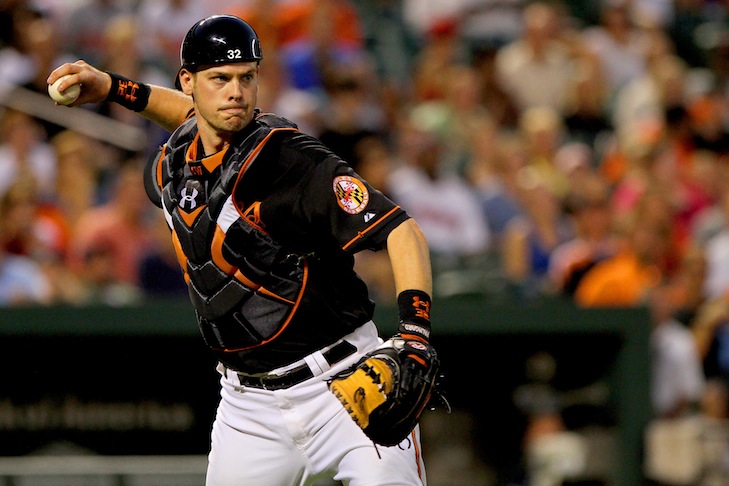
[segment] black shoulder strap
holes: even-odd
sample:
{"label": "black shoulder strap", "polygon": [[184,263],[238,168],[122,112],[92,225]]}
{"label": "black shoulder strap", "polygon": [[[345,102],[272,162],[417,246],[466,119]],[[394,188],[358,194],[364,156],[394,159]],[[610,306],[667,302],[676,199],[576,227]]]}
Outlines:
{"label": "black shoulder strap", "polygon": [[159,177],[162,161],[166,153],[166,146],[161,146],[147,159],[144,170],[143,175],[144,188],[148,197],[152,203],[161,208],[162,206],[162,194],[160,177]]}
{"label": "black shoulder strap", "polygon": [[193,116],[184,121],[171,135],[166,144],[169,149],[174,149],[184,145],[192,141],[196,135],[198,130],[197,131],[196,117]]}
{"label": "black shoulder strap", "polygon": [[148,158],[144,171],[143,178],[145,190],[149,199],[158,207],[162,208],[162,195],[163,175],[164,168],[162,162],[169,154],[186,146],[186,144],[192,141],[197,133],[197,125],[194,117],[190,117],[173,132],[166,144],[160,147]]}
{"label": "black shoulder strap", "polygon": [[256,121],[270,128],[291,128],[298,129],[298,126],[293,122],[283,117],[270,113],[259,113],[256,117]]}

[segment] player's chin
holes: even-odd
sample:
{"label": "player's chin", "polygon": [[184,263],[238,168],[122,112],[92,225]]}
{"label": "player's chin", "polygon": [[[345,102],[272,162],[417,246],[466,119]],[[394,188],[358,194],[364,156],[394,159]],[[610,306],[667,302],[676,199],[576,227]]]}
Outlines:
{"label": "player's chin", "polygon": [[221,123],[221,128],[226,131],[233,132],[239,131],[249,124],[252,119],[250,115],[241,113],[240,115],[229,115],[224,117]]}

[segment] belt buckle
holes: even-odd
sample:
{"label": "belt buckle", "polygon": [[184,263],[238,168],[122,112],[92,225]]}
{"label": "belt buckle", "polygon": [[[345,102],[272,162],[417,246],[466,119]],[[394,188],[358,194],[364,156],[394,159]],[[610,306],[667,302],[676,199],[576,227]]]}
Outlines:
{"label": "belt buckle", "polygon": [[264,390],[268,390],[268,389],[265,383],[266,380],[262,377],[259,377],[258,380],[260,384],[262,389]]}
{"label": "belt buckle", "polygon": [[266,383],[267,379],[265,375],[263,376],[257,376],[245,375],[241,373],[236,373],[238,377],[239,385],[246,387],[251,387],[260,388],[264,390],[268,390]]}
{"label": "belt buckle", "polygon": [[266,385],[266,380],[267,382],[269,378],[268,377],[264,375],[265,376],[261,376],[257,377],[257,381],[259,382],[261,389],[269,391],[267,390],[269,390],[267,386]]}

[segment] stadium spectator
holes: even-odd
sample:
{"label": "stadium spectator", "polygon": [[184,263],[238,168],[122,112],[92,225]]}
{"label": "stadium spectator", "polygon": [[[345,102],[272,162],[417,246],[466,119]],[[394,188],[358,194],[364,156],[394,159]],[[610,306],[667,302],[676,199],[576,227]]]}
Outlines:
{"label": "stadium spectator", "polygon": [[39,304],[43,305],[50,304],[53,300],[53,289],[51,283],[38,262],[29,254],[13,254],[8,251],[8,247],[12,243],[7,239],[14,234],[14,230],[10,227],[17,223],[12,215],[18,208],[16,199],[24,196],[11,190],[0,196],[0,212],[3,216],[0,220],[0,306]]}
{"label": "stadium spectator", "polygon": [[524,211],[521,215],[511,219],[505,229],[501,247],[501,252],[505,276],[514,295],[519,299],[530,300],[555,294],[555,290],[550,281],[548,273],[550,256],[557,247],[574,237],[574,229],[572,223],[561,210],[562,202],[530,165],[520,169],[518,174],[519,200]]}
{"label": "stadium spectator", "polygon": [[705,93],[701,93],[687,102],[687,110],[689,114],[693,137],[693,143],[696,149],[709,151],[726,160],[729,155],[729,129],[727,125],[728,114],[726,95],[723,90],[716,86],[711,86]]}
{"label": "stadium spectator", "polygon": [[411,91],[411,73],[413,57],[417,49],[414,37],[410,31],[405,27],[403,8],[399,0],[382,0],[374,3],[368,0],[352,0],[358,12],[361,22],[365,45],[372,59],[375,75],[382,85],[382,96],[385,106],[393,105],[392,116],[397,116],[395,107],[400,104],[398,98]]}
{"label": "stadium spectator", "polygon": [[31,10],[34,9],[29,0],[7,0],[0,4],[0,49],[10,45],[14,42],[16,16],[20,14],[23,11]]}
{"label": "stadium spectator", "polygon": [[54,149],[58,168],[55,187],[55,197],[53,201],[54,206],[60,210],[72,231],[76,227],[78,219],[89,209],[100,201],[100,175],[102,162],[98,156],[105,153],[103,146],[98,142],[71,130],[65,130],[52,138],[50,142]]}
{"label": "stadium spectator", "polygon": [[[41,96],[46,97],[48,87],[46,80],[48,71],[53,69],[60,62],[69,62],[74,60],[61,46],[58,41],[59,36],[57,26],[49,16],[44,15],[40,17],[28,19],[18,37],[18,41],[21,46],[22,59],[21,63],[25,63],[28,70],[24,73],[24,77],[11,81],[18,85],[23,95],[21,105],[33,105],[30,96],[35,94],[38,102]],[[37,117],[35,121],[42,126],[46,137],[51,137],[64,128],[56,122],[42,117]],[[16,66],[8,66],[8,71],[12,71]]]}
{"label": "stadium spectator", "polygon": [[703,246],[705,250],[708,263],[707,268],[707,274],[703,286],[705,292],[709,299],[714,299],[729,295],[729,223],[729,193],[725,193],[722,197],[719,206],[721,208],[723,219],[723,223],[720,229],[707,238]]}
{"label": "stadium spectator", "polygon": [[[725,387],[729,386],[729,299],[726,295],[715,298],[709,298],[699,307],[695,317],[692,321],[691,326],[698,352],[702,361],[704,373],[709,381],[721,383]],[[725,408],[729,403],[725,402]]]}
{"label": "stadium spectator", "polygon": [[501,129],[506,130],[510,129],[516,126],[518,117],[518,109],[503,87],[501,86],[496,68],[495,58],[498,51],[497,49],[482,49],[473,53],[471,57],[470,64],[479,74],[478,79],[480,83],[479,89],[480,93],[479,97],[483,106],[498,124]]}
{"label": "stadium spectator", "polygon": [[76,273],[82,283],[83,291],[79,297],[77,304],[88,305],[105,305],[115,307],[139,304],[144,298],[140,287],[117,277],[116,259],[113,249],[104,243],[99,243],[81,256],[81,264],[79,269]]}
{"label": "stadium spectator", "polygon": [[465,169],[465,177],[474,188],[480,201],[481,208],[487,220],[492,240],[492,249],[501,247],[503,235],[509,221],[523,211],[518,197],[517,178],[518,171],[526,164],[526,153],[522,140],[516,135],[504,133],[492,118],[486,115],[479,117],[474,117],[469,125],[468,137],[470,156]]}
{"label": "stadium spectator", "polygon": [[[102,33],[104,47],[100,54],[99,66],[108,71],[130,73],[134,78],[147,83],[162,85],[172,85],[174,76],[167,71],[164,66],[157,63],[153,63],[146,59],[147,54],[143,51],[144,47],[139,41],[142,31],[136,15],[128,14],[120,14],[105,24],[105,28]],[[127,125],[141,128],[146,134],[146,145],[142,144],[144,153],[149,153],[165,141],[169,134],[156,125],[115,104],[109,103],[102,106],[84,107]]]}
{"label": "stadium spectator", "polygon": [[321,125],[318,137],[326,146],[353,166],[356,172],[360,161],[356,146],[362,139],[386,133],[385,116],[384,111],[372,93],[377,91],[377,86],[372,84],[364,84],[361,79],[344,70],[336,69],[326,73],[323,82],[323,86],[326,96],[320,108],[320,115]]}
{"label": "stadium spectator", "polygon": [[522,112],[519,117],[518,128],[526,148],[527,165],[534,177],[538,178],[538,182],[543,185],[560,201],[564,198],[569,188],[569,182],[565,173],[558,167],[556,158],[560,148],[566,141],[566,136],[564,120],[554,109],[545,106],[531,108]]}
{"label": "stadium spectator", "polygon": [[572,91],[572,84],[576,78],[578,64],[571,48],[556,37],[560,27],[560,11],[547,2],[533,2],[524,9],[524,31],[523,35],[497,51],[495,61],[496,73],[501,89],[507,93],[520,112],[536,107],[548,107],[560,114],[566,113],[569,95]]}
{"label": "stadium spectator", "polygon": [[584,44],[598,59],[601,71],[605,77],[607,90],[607,100],[614,99],[619,90],[632,80],[644,75],[646,68],[646,57],[651,45],[650,31],[635,24],[634,20],[631,14],[629,0],[600,1],[601,6],[598,24],[589,26],[580,33]]}
{"label": "stadium spectator", "polygon": [[712,194],[712,204],[706,207],[693,217],[690,229],[690,239],[696,244],[703,247],[709,239],[725,228],[729,223],[727,216],[729,213],[727,206],[729,203],[729,166],[721,161],[713,165],[714,171],[712,175],[711,183],[706,183],[705,186]]}
{"label": "stadium spectator", "polygon": [[35,305],[51,304],[52,292],[50,283],[38,263],[32,258],[25,256],[7,254],[4,249],[0,249],[0,306]]}
{"label": "stadium spectator", "polygon": [[596,156],[591,165],[597,165],[597,159],[603,154],[605,141],[612,136],[614,127],[608,115],[607,108],[608,103],[605,83],[600,69],[596,62],[584,55],[582,61],[578,63],[571,87],[567,94],[566,108],[562,114],[566,133],[566,137],[569,141],[587,144]]}
{"label": "stadium spectator", "polygon": [[346,70],[363,82],[369,78],[360,76],[369,74],[372,68],[370,55],[365,48],[362,27],[358,11],[349,0],[301,0],[288,4],[284,2],[284,8],[281,12],[281,21],[279,30],[280,38],[278,54],[285,69],[292,86],[320,94],[330,70]]}
{"label": "stadium spectator", "polygon": [[83,59],[91,63],[98,63],[103,59],[106,46],[104,37],[108,24],[114,21],[119,15],[134,14],[133,4],[123,0],[85,0],[78,2],[69,2],[65,12],[59,12],[59,22],[63,40],[59,43],[69,55],[77,59]]}
{"label": "stadium spectator", "polygon": [[3,223],[0,233],[3,247],[2,252],[15,256],[21,256],[32,260],[44,275],[51,292],[42,303],[75,303],[80,294],[81,288],[78,281],[68,267],[66,260],[72,232],[69,222],[54,200],[44,200],[40,198],[36,183],[32,177],[20,176],[8,189],[4,196],[2,211]]}
{"label": "stadium spectator", "polygon": [[624,221],[625,226],[618,230],[625,232],[618,252],[612,257],[598,263],[585,273],[575,290],[574,299],[578,304],[589,307],[610,306],[632,306],[647,305],[650,293],[664,281],[669,271],[666,261],[672,258],[670,250],[671,221],[656,214],[648,201],[644,201],[645,207],[631,214],[631,219]]}
{"label": "stadium spectator", "polygon": [[445,18],[429,27],[426,34],[423,38],[422,45],[415,55],[411,74],[413,91],[412,96],[415,102],[420,102],[445,99],[450,88],[444,75],[453,66],[466,61],[467,57],[463,47],[459,41],[457,26],[452,19]]}
{"label": "stadium spectator", "polygon": [[472,187],[460,176],[443,169],[443,146],[439,138],[415,111],[406,116],[398,130],[397,155],[400,160],[389,176],[385,189],[392,198],[418,220],[429,242],[434,258],[433,267],[450,268],[461,264],[463,258],[479,255],[488,250],[490,243],[490,235],[486,218],[480,210],[478,200]]}
{"label": "stadium spectator", "polygon": [[664,125],[669,123],[670,110],[685,106],[687,99],[687,67],[685,62],[674,54],[669,40],[655,33],[653,37],[655,47],[647,58],[646,70],[641,74],[631,79],[615,94],[612,113],[612,122],[619,136],[625,136],[638,128],[641,124],[655,120]]}
{"label": "stadium spectator", "polygon": [[160,214],[156,219],[149,222],[149,230],[152,242],[144,248],[139,264],[139,287],[145,298],[159,298],[163,299],[188,297],[188,289],[174,247],[170,242],[170,231]]}
{"label": "stadium spectator", "polygon": [[597,263],[615,255],[619,247],[619,240],[614,228],[610,206],[610,189],[608,184],[594,172],[590,171],[586,177],[581,180],[581,184],[573,186],[565,201],[567,213],[574,221],[575,236],[556,247],[550,255],[548,273],[554,287],[562,294],[571,297],[584,274]]}
{"label": "stadium spectator", "polygon": [[31,178],[25,177],[17,180],[6,192],[3,216],[5,222],[3,226],[3,246],[9,253],[28,256],[41,260],[48,258],[63,259],[69,242],[70,232],[62,213],[52,205],[39,199],[35,183]]}
{"label": "stadium spectator", "polygon": [[701,45],[700,34],[702,26],[710,25],[712,8],[706,8],[705,2],[694,0],[677,0],[672,2],[673,14],[668,24],[664,27],[669,36],[675,42],[676,53],[692,67],[705,68],[710,65],[709,52]]}
{"label": "stadium spectator", "polygon": [[[163,85],[172,86],[179,67],[179,54],[180,46],[189,26],[213,13],[214,8],[210,3],[193,0],[148,0],[140,3],[136,10],[135,15],[138,26],[139,34],[133,43],[128,46],[132,49],[139,48],[144,66],[155,66],[166,74],[167,82]],[[99,32],[102,37],[106,36],[106,28]],[[109,59],[104,56],[96,62]],[[134,42],[139,42],[138,47]]]}
{"label": "stadium spectator", "polygon": [[4,194],[14,182],[25,177],[32,179],[38,192],[38,197],[45,200],[53,199],[55,194],[55,182],[57,171],[57,159],[53,149],[47,141],[47,135],[43,127],[37,119],[23,112],[11,109],[7,109],[0,113],[0,195]]}
{"label": "stadium spectator", "polygon": [[81,274],[87,266],[93,265],[94,276],[103,276],[102,268],[106,269],[110,281],[135,286],[139,285],[139,265],[145,250],[152,242],[148,221],[152,210],[146,198],[141,178],[141,169],[134,160],[124,163],[116,176],[109,200],[102,204],[92,207],[80,216],[74,229],[70,255],[70,262],[73,269]]}
{"label": "stadium spectator", "polygon": [[37,8],[29,2],[20,2],[12,6],[7,14],[10,30],[2,33],[7,37],[7,41],[0,45],[0,81],[15,85],[23,85],[31,81],[37,74],[38,68],[34,59],[35,54],[32,50],[32,37],[42,34],[41,30],[32,26],[47,25],[48,20],[46,12]]}
{"label": "stadium spectator", "polygon": [[653,324],[650,343],[652,368],[651,375],[651,394],[654,417],[675,418],[698,410],[704,393],[706,379],[703,372],[701,358],[697,352],[696,343],[690,329],[673,317],[676,303],[669,287],[659,287],[652,292],[650,301],[651,317]]}

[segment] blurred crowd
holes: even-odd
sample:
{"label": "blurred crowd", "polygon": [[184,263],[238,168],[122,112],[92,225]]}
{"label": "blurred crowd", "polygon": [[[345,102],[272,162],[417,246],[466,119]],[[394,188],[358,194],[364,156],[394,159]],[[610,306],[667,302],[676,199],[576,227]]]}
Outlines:
{"label": "blurred crowd", "polygon": [[[141,81],[172,87],[179,64],[179,45],[186,31],[197,20],[213,13],[235,13],[252,23],[262,40],[260,108],[290,118],[349,162],[358,173],[405,208],[421,225],[431,245],[437,296],[472,294],[521,301],[550,297],[572,299],[582,306],[650,306],[655,326],[653,350],[666,358],[664,374],[676,376],[670,367],[678,362],[687,379],[656,387],[655,406],[660,415],[671,415],[707,397],[705,384],[729,380],[729,2],[721,0],[600,0],[583,2],[540,0],[3,0],[0,13],[0,304],[131,304],[150,298],[184,296],[186,292],[165,224],[144,195],[140,168],[167,134],[135,114],[110,104],[71,110],[53,106],[32,113],[14,106],[12,87],[45,95],[48,72],[62,63],[79,59]],[[133,150],[100,133],[74,129],[70,121],[79,110],[140,129],[145,137]],[[392,279],[380,253],[359,253],[357,266],[380,301],[394,300]],[[60,109],[64,117],[44,115]]]}

